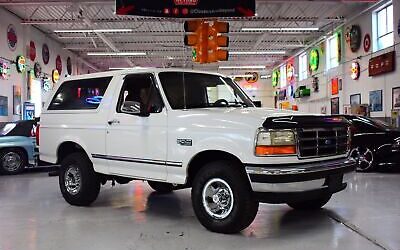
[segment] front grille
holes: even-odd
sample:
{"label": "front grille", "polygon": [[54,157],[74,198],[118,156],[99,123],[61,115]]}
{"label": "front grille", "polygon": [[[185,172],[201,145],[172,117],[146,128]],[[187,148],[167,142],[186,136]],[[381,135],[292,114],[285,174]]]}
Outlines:
{"label": "front grille", "polygon": [[349,147],[349,135],[347,127],[336,127],[334,128],[323,128],[301,129],[297,130],[298,139],[298,143],[299,157],[304,158],[318,157],[327,156],[339,155],[348,153]]}

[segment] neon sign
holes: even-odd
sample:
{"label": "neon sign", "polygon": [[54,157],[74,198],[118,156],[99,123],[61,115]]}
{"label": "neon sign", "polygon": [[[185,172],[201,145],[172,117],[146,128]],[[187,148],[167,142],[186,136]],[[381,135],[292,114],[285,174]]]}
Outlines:
{"label": "neon sign", "polygon": [[310,69],[311,71],[315,71],[318,70],[319,66],[319,53],[317,49],[314,49],[310,51],[310,64],[309,62]]}
{"label": "neon sign", "polygon": [[272,74],[272,85],[273,87],[277,87],[279,82],[280,74],[278,70],[275,70]]}
{"label": "neon sign", "polygon": [[22,73],[25,72],[26,68],[26,61],[25,57],[21,56],[18,56],[16,60],[16,68],[18,73]]}

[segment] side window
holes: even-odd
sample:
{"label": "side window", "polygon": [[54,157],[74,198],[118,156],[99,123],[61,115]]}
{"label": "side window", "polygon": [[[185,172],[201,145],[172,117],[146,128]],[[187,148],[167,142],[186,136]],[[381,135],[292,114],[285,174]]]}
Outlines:
{"label": "side window", "polygon": [[97,109],[101,102],[110,82],[113,77],[104,77],[100,78],[83,79],[68,81],[64,82],[57,91],[52,100],[47,110],[84,110]]}
{"label": "side window", "polygon": [[372,124],[366,121],[358,119],[353,119],[352,122],[357,131],[357,132],[364,133],[370,133],[377,132],[378,129]]}
{"label": "side window", "polygon": [[[153,76],[150,74],[137,74],[133,75],[129,75],[125,77],[123,85],[120,94],[117,108],[117,112],[120,113],[160,113],[164,106],[159,91],[155,85]],[[129,112],[127,112],[123,109],[128,106],[130,108]],[[136,109],[136,112],[132,109]]]}

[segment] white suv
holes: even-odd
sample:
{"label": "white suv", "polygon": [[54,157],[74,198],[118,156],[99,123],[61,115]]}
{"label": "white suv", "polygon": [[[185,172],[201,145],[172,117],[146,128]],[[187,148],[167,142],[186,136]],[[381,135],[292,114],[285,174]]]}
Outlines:
{"label": "white suv", "polygon": [[235,233],[247,227],[256,216],[259,202],[274,203],[286,203],[296,209],[318,209],[327,203],[332,194],[345,189],[346,185],[343,181],[344,174],[354,170],[354,161],[347,158],[350,144],[349,128],[346,120],[337,118],[255,107],[250,99],[233,80],[222,75],[175,69],[134,69],[122,71],[115,71],[67,78],[56,90],[42,112],[40,127],[40,160],[61,165],[59,179],[61,192],[68,203],[86,207],[96,200],[101,186],[109,180],[123,184],[133,180],[146,180],[154,190],[165,193],[184,188],[192,188],[192,203],[197,218],[208,230],[224,233]]}

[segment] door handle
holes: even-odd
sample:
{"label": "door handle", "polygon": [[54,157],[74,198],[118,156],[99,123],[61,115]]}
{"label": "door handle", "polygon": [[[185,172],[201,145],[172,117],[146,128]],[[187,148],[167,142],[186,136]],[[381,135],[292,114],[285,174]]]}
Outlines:
{"label": "door handle", "polygon": [[120,123],[120,121],[116,119],[112,119],[114,120],[109,120],[108,123],[109,125],[118,124]]}

